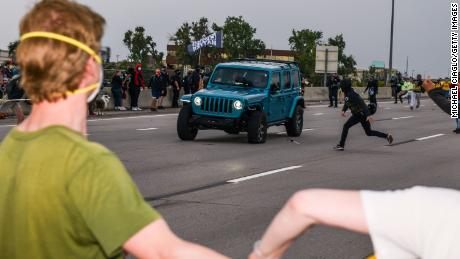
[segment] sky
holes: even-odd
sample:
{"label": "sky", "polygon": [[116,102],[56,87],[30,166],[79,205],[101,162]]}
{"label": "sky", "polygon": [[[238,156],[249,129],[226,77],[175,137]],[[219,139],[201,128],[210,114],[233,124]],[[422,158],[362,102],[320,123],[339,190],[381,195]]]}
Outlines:
{"label": "sky", "polygon": [[[146,29],[146,33],[152,36],[159,50],[165,52],[170,37],[184,21],[195,21],[204,16],[222,26],[226,17],[242,15],[251,25],[257,28],[256,37],[262,39],[268,48],[281,49],[289,49],[288,39],[294,30],[308,29],[322,31],[325,39],[342,33],[346,42],[345,54],[354,56],[358,68],[368,68],[374,60],[383,61],[388,66],[390,42],[391,0],[284,0],[280,1],[270,0],[137,0],[126,1],[112,0],[77,0],[77,2],[87,5],[104,16],[107,22],[103,45],[111,47],[113,61],[118,54],[120,60],[126,58],[128,51],[122,42],[123,36],[126,31],[140,25]],[[448,76],[450,67],[450,0],[395,0],[395,22],[393,67],[404,72],[406,65],[406,57],[409,57],[409,75],[418,73],[435,77]],[[2,8],[0,19],[0,49],[7,49],[8,43],[18,38],[18,27],[21,17],[32,7],[36,0],[0,0]]]}

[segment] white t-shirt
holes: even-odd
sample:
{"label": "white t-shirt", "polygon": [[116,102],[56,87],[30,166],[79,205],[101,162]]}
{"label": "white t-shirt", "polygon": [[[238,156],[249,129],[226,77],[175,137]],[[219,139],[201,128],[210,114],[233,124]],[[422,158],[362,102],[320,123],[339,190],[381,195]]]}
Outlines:
{"label": "white t-shirt", "polygon": [[368,226],[377,259],[456,259],[460,258],[460,191],[439,188],[421,187],[417,186],[406,190],[380,192],[376,191],[361,191],[361,196]]}

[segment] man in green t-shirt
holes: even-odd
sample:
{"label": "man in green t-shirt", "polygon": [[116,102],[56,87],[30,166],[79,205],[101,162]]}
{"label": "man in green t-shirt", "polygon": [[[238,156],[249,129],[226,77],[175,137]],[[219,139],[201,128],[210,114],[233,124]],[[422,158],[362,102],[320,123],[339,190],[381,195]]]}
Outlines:
{"label": "man in green t-shirt", "polygon": [[120,258],[127,252],[139,258],[226,258],[218,253],[204,247],[187,242],[174,235],[160,215],[144,200],[119,159],[111,152],[102,146],[88,141],[84,136],[86,132],[87,102],[91,101],[99,90],[102,70],[100,57],[96,52],[100,47],[100,41],[103,34],[104,19],[85,6],[66,0],[43,0],[35,5],[21,21],[20,29],[21,41],[17,51],[17,60],[22,70],[22,85],[33,104],[32,112],[26,120],[7,135],[0,146],[0,249],[0,258]]}

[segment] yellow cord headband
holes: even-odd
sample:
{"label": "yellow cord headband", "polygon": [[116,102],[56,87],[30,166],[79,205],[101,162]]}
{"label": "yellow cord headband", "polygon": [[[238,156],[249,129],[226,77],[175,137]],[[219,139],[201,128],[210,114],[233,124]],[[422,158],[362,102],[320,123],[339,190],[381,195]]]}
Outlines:
{"label": "yellow cord headband", "polygon": [[102,60],[100,56],[91,48],[87,45],[79,41],[69,37],[62,35],[54,33],[48,32],[30,32],[22,35],[20,38],[21,41],[32,38],[47,38],[56,40],[64,42],[79,48],[86,52],[90,55],[95,59],[97,63],[102,64]]}
{"label": "yellow cord headband", "polygon": [[94,90],[100,87],[100,83],[94,83],[96,84],[92,84],[84,88],[73,90],[75,91],[66,91],[66,95],[70,95],[81,94],[89,92]]}

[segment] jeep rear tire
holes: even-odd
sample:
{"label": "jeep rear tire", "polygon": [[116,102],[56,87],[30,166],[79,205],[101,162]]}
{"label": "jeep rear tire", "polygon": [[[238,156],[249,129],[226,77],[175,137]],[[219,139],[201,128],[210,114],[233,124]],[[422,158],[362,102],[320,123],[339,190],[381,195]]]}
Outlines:
{"label": "jeep rear tire", "polygon": [[249,115],[248,122],[248,141],[249,143],[258,144],[264,143],[266,142],[267,134],[267,117],[265,113],[263,112],[258,111],[254,111]]}
{"label": "jeep rear tire", "polygon": [[304,110],[302,106],[301,105],[297,105],[295,109],[293,117],[288,120],[285,125],[286,129],[287,135],[291,137],[298,137],[301,135],[303,128],[303,116]]}
{"label": "jeep rear tire", "polygon": [[187,105],[182,108],[179,113],[177,123],[177,130],[178,136],[181,140],[188,141],[193,140],[197,137],[198,129],[193,127],[190,123],[190,119],[192,116],[193,112],[192,107],[191,105]]}

